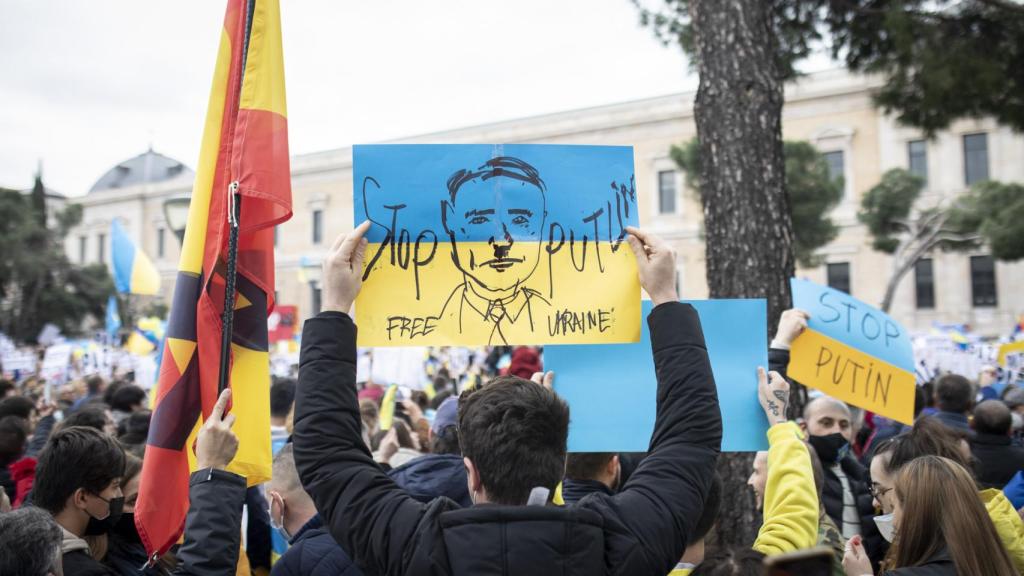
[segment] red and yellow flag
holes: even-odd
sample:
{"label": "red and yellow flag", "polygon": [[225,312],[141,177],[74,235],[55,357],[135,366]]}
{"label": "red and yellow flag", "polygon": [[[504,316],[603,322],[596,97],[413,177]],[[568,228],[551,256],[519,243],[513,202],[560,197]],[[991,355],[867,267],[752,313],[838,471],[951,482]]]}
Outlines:
{"label": "red and yellow flag", "polygon": [[267,317],[274,304],[273,227],[292,215],[284,77],[278,0],[228,0],[188,219],[178,271],[135,514],[137,529],[149,554],[162,554],[180,537],[188,507],[188,482],[194,434],[217,400],[229,224],[229,190],[238,189],[240,208],[235,311],[233,323],[230,382],[240,448],[228,469],[246,477],[250,486],[267,481],[271,473],[271,451],[269,421],[269,371]]}

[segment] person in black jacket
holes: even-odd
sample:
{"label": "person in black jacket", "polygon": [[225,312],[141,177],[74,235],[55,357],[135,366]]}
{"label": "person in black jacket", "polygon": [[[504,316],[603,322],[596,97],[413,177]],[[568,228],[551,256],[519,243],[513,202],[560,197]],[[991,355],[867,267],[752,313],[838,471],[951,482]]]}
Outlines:
{"label": "person in black jacket", "polygon": [[618,454],[614,453],[572,453],[567,456],[565,476],[562,487],[562,498],[566,505],[571,505],[576,503],[588,494],[595,492],[611,495],[615,493],[620,481],[621,468]]}
{"label": "person in black jacket", "polygon": [[1003,488],[1017,472],[1024,469],[1024,449],[1011,444],[1012,419],[1010,409],[1000,400],[987,400],[977,405],[974,410],[971,425],[975,433],[970,442],[976,476],[979,483],[983,488]]}
{"label": "person in black jacket", "polygon": [[[648,454],[617,495],[592,494],[573,507],[546,506],[564,471],[569,414],[567,405],[549,388],[517,377],[501,377],[461,398],[458,417],[463,454],[473,506],[465,509],[445,497],[422,503],[409,496],[377,467],[363,442],[356,393],[356,329],[348,313],[361,287],[368,221],[336,242],[324,263],[323,312],[304,324],[294,431],[295,457],[300,476],[331,533],[367,574],[621,574],[664,576],[674,567],[695,530],[709,491],[721,443],[722,425],[717,395],[698,315],[691,306],[679,303],[675,285],[675,255],[662,240],[630,227],[628,240],[636,257],[641,283],[656,305],[648,318],[658,385],[656,419]],[[549,385],[554,376],[548,373],[543,380]]]}

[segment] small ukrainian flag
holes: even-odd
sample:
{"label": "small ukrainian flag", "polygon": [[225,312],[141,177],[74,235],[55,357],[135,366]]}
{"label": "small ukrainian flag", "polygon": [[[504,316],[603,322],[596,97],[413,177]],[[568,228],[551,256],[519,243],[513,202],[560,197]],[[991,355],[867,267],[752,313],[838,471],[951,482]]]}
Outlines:
{"label": "small ukrainian flag", "polygon": [[114,219],[112,226],[111,238],[115,286],[120,293],[130,293],[146,295],[155,295],[159,292],[160,284],[160,276],[152,262],[130,239],[118,220]]}

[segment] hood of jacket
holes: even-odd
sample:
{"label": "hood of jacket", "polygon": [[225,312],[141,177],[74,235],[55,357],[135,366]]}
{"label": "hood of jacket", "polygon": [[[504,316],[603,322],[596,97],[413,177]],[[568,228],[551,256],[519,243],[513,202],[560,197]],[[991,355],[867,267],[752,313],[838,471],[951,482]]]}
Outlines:
{"label": "hood of jacket", "polygon": [[565,478],[562,484],[562,497],[565,504],[570,505],[574,504],[590,494],[595,492],[610,495],[615,493],[602,482],[595,480],[577,480]]}
{"label": "hood of jacket", "polygon": [[440,519],[448,562],[454,575],[485,574],[549,574],[553,566],[563,566],[567,570],[562,574],[602,574],[606,572],[604,527],[602,517],[592,510],[551,506],[503,506],[486,504],[442,513]]}
{"label": "hood of jacket", "polygon": [[466,470],[461,456],[450,454],[426,454],[391,470],[388,475],[411,496],[420,501],[426,503],[437,497],[444,496],[449,498],[465,508],[472,505],[468,489]]}
{"label": "hood of jacket", "polygon": [[89,553],[89,548],[88,544],[84,539],[77,536],[70,532],[61,525],[61,528],[63,535],[61,546],[61,552],[64,554],[78,550],[83,550],[87,553]]}

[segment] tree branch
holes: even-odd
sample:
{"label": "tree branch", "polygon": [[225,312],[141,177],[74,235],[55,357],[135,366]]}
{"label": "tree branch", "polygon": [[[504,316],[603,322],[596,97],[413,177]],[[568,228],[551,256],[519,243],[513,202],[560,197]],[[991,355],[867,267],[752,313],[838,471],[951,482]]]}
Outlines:
{"label": "tree branch", "polygon": [[1020,4],[1007,0],[977,0],[981,3],[992,7],[1017,13],[1018,14],[1024,15],[1024,4]]}

